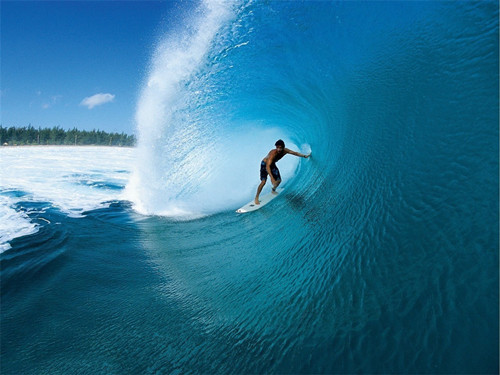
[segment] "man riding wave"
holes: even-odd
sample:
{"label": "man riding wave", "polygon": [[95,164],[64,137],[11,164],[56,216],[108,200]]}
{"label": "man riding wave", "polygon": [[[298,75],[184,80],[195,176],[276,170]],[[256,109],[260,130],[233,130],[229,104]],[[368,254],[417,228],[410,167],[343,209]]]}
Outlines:
{"label": "man riding wave", "polygon": [[275,144],[276,148],[270,151],[266,157],[262,160],[260,170],[260,177],[261,181],[257,189],[257,192],[255,198],[255,204],[260,204],[259,199],[260,194],[263,188],[267,181],[267,176],[269,175],[273,186],[272,191],[273,194],[277,194],[276,189],[281,182],[281,178],[279,170],[276,165],[276,162],[283,158],[287,154],[291,154],[299,157],[308,158],[311,154],[305,155],[285,148],[285,144],[283,140],[279,139]]}

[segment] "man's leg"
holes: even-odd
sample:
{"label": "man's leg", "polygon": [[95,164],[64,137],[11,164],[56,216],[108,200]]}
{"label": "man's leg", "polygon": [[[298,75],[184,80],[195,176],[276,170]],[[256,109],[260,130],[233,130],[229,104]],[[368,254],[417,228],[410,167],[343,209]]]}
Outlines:
{"label": "man's leg", "polygon": [[279,186],[281,182],[281,178],[280,174],[279,169],[275,166],[272,170],[273,177],[276,182],[276,185],[273,186],[272,191],[273,194],[278,194],[276,191],[277,187]]}
{"label": "man's leg", "polygon": [[276,191],[277,187],[280,185],[281,181],[282,180],[278,180],[277,179],[276,184],[272,189],[272,193],[276,195],[277,194],[279,194]]}
{"label": "man's leg", "polygon": [[254,203],[258,205],[259,204],[260,204],[259,200],[259,196],[263,188],[266,183],[266,180],[261,180],[261,182],[258,187],[257,192],[256,194]]}

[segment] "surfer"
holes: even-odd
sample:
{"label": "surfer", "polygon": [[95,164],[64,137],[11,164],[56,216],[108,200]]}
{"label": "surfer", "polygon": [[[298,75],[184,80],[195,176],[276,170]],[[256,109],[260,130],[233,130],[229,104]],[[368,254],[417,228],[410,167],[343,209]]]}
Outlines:
{"label": "surfer", "polygon": [[262,160],[260,170],[260,177],[261,181],[257,189],[257,192],[255,198],[255,203],[256,205],[260,204],[259,200],[259,196],[267,180],[267,175],[269,175],[273,186],[272,191],[273,194],[277,194],[276,189],[281,182],[281,178],[279,170],[275,163],[287,154],[291,154],[299,157],[308,158],[311,154],[305,155],[285,148],[285,144],[283,140],[280,139],[275,143],[276,149],[271,150],[266,157]]}

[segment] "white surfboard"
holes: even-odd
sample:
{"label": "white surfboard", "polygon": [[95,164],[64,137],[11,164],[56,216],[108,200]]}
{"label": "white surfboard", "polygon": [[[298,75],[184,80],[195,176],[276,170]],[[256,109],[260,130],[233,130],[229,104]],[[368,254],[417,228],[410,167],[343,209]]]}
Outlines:
{"label": "white surfboard", "polygon": [[274,194],[271,192],[267,193],[269,194],[264,195],[259,198],[260,204],[258,205],[255,204],[254,200],[251,201],[242,207],[235,211],[238,213],[244,213],[251,212],[257,210],[261,208],[267,204],[275,198],[278,197],[283,190],[282,188],[279,188],[275,191],[279,194]]}

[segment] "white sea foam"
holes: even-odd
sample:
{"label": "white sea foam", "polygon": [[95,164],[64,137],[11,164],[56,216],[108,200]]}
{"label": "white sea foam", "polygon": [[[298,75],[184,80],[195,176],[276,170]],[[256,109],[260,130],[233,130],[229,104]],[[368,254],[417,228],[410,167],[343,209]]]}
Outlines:
{"label": "white sea foam", "polygon": [[17,237],[32,234],[38,232],[38,225],[31,222],[25,213],[16,210],[11,207],[12,201],[6,197],[0,195],[0,253],[11,248],[9,241]]}
{"label": "white sea foam", "polygon": [[30,222],[26,214],[15,208],[18,203],[25,201],[45,202],[72,216],[80,216],[83,211],[101,207],[108,201],[123,199],[123,188],[127,183],[130,173],[130,167],[135,154],[135,148],[87,147],[34,146],[32,147],[0,147],[0,239],[0,247],[5,250],[9,247],[8,242],[14,238],[36,232],[38,226]]}

